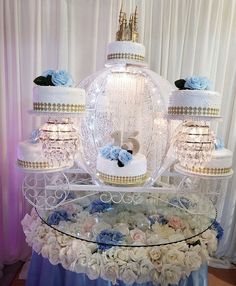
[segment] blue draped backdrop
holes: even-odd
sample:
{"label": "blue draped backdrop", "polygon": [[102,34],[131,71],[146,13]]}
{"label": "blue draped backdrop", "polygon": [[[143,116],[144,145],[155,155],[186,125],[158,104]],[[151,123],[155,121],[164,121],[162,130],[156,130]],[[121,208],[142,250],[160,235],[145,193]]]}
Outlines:
{"label": "blue draped backdrop", "polygon": [[[32,257],[29,271],[26,285],[29,286],[112,286],[112,284],[102,279],[91,280],[84,274],[77,274],[77,273],[65,270],[61,265],[53,265],[46,259],[34,252],[32,255]],[[208,269],[205,263],[198,271],[192,272],[188,279],[181,280],[178,286],[208,286]],[[132,286],[154,286],[150,283],[136,284],[136,283]],[[121,286],[125,286],[124,282],[119,282],[118,285]]]}

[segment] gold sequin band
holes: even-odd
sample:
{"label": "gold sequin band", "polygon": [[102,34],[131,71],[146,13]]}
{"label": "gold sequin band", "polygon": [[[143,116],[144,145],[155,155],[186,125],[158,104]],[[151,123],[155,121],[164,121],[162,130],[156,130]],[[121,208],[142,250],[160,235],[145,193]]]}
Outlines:
{"label": "gold sequin band", "polygon": [[202,174],[209,175],[220,175],[230,173],[232,169],[230,168],[194,168],[196,167],[191,168],[183,167],[185,169],[188,171],[189,171]]}
{"label": "gold sequin band", "polygon": [[18,158],[17,162],[18,166],[24,168],[42,169],[49,168],[49,163],[47,162],[32,162],[20,160]]}
{"label": "gold sequin band", "polygon": [[175,107],[169,107],[168,110],[168,114],[175,115],[186,115],[211,116],[219,116],[220,114],[220,110],[217,108],[210,108],[194,107],[190,107],[179,106]]}
{"label": "gold sequin band", "polygon": [[108,60],[117,59],[124,59],[133,60],[140,61],[144,61],[144,56],[138,55],[139,54],[123,53],[114,53],[112,54],[108,54],[107,58]]}
{"label": "gold sequin band", "polygon": [[99,172],[97,172],[97,176],[103,181],[106,183],[110,184],[119,185],[137,185],[142,184],[146,181],[147,177],[147,174],[145,174],[137,176],[115,176],[109,175]]}
{"label": "gold sequin band", "polygon": [[48,103],[38,102],[34,102],[33,105],[33,110],[38,111],[55,112],[72,112],[70,113],[77,112],[84,112],[85,110],[85,105],[75,104],[63,104],[57,103],[59,104],[53,103]]}

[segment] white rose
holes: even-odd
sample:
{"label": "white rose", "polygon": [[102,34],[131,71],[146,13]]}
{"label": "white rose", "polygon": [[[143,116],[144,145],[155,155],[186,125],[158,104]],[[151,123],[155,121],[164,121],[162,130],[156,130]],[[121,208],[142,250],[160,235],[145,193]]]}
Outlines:
{"label": "white rose", "polygon": [[130,262],[120,267],[119,274],[119,278],[126,284],[131,284],[135,283],[138,277],[137,274],[138,265],[134,262]]}
{"label": "white rose", "polygon": [[202,240],[207,246],[207,249],[210,255],[214,255],[213,254],[217,249],[217,242],[218,244],[216,237],[216,232],[213,230],[207,229],[209,230],[207,230],[203,233],[201,234]]}
{"label": "white rose", "polygon": [[148,254],[149,254],[149,256],[152,262],[155,261],[160,260],[162,255],[162,253],[160,247],[156,246],[155,247],[151,247]]}
{"label": "white rose", "polygon": [[127,263],[130,259],[130,251],[128,249],[124,248],[118,248],[115,253],[114,255],[115,259],[115,260],[118,264],[119,265],[123,265]]}
{"label": "white rose", "polygon": [[127,224],[123,223],[118,223],[114,225],[113,228],[115,230],[120,232],[124,235],[129,235],[129,228]]}
{"label": "white rose", "polygon": [[87,266],[87,271],[86,273],[91,280],[95,280],[95,279],[99,278],[101,270],[101,255],[97,253],[95,253],[89,258]]}
{"label": "white rose", "polygon": [[60,262],[65,269],[71,269],[72,271],[75,270],[70,268],[74,261],[72,256],[68,255],[68,251],[70,247],[68,246],[66,247],[64,247],[60,249],[59,254]]}
{"label": "white rose", "polygon": [[164,263],[170,264],[183,266],[184,264],[184,253],[176,249],[175,249],[171,248],[173,249],[168,250],[166,254],[164,255],[163,260]]}
{"label": "white rose", "polygon": [[74,267],[76,272],[81,273],[85,272],[85,270],[87,266],[88,261],[91,255],[91,251],[87,246],[86,244],[76,240],[73,240],[71,248],[71,252],[74,252],[74,255],[76,255],[76,262]]}
{"label": "white rose", "polygon": [[186,273],[189,274],[190,274],[190,272],[194,271],[200,268],[200,267],[202,263],[202,262],[201,258],[197,252],[191,251],[189,251],[185,253],[185,264],[187,269]]}
{"label": "white rose", "polygon": [[41,253],[43,257],[48,259],[49,257],[49,245],[45,244],[44,244],[41,250]]}
{"label": "white rose", "polygon": [[151,281],[155,284],[160,284],[160,271],[158,269],[154,268],[150,271],[150,275]]}
{"label": "white rose", "polygon": [[168,239],[168,237],[174,234],[175,234],[175,230],[167,225],[168,224],[164,225],[161,225],[157,223],[155,223],[152,227],[154,233],[158,234],[161,238]]}
{"label": "white rose", "polygon": [[137,283],[144,283],[150,281],[150,272],[154,267],[150,260],[148,258],[144,258],[140,263],[140,269],[138,274]]}
{"label": "white rose", "polygon": [[72,238],[66,235],[61,235],[57,237],[57,241],[61,247],[64,247],[72,244],[71,243]]}
{"label": "white rose", "polygon": [[137,260],[137,262],[143,259],[143,257],[147,257],[147,249],[143,247],[136,247],[131,250],[130,251],[130,255],[131,261],[132,259],[135,263]]}
{"label": "white rose", "polygon": [[184,241],[183,241],[173,244],[173,247],[178,250],[181,251],[183,251],[184,252],[189,250],[189,245]]}
{"label": "white rose", "polygon": [[59,256],[60,250],[60,246],[57,244],[50,244],[49,247],[49,258],[50,262],[54,265],[58,264],[60,261]]}
{"label": "white rose", "polygon": [[33,248],[35,252],[40,253],[44,244],[44,241],[42,240],[36,240],[31,243],[33,244],[32,247]]}
{"label": "white rose", "polygon": [[164,264],[162,268],[160,277],[161,285],[168,285],[168,283],[171,284],[178,284],[181,278],[181,274],[182,272],[180,267],[172,264]]}
{"label": "white rose", "polygon": [[101,268],[101,278],[112,282],[112,284],[116,284],[116,281],[118,277],[118,268],[119,270],[117,263],[113,261],[108,261],[104,263],[104,264]]}

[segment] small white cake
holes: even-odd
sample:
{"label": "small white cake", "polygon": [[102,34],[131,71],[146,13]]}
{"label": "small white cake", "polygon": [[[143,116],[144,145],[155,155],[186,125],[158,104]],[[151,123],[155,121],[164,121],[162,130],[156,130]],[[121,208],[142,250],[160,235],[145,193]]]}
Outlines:
{"label": "small white cake", "polygon": [[208,175],[213,175],[220,176],[230,174],[232,173],[232,161],[233,153],[229,150],[225,148],[221,148],[213,151],[212,156],[210,162],[206,163],[204,167],[198,168],[200,167],[196,168],[194,167],[190,169],[185,170],[190,171],[194,173]]}
{"label": "small white cake", "polygon": [[85,91],[80,88],[67,87],[59,86],[35,86],[33,92],[33,110],[43,112],[58,112],[62,113],[66,112],[71,113],[79,113],[85,111]]}
{"label": "small white cake", "polygon": [[137,153],[129,163],[123,167],[119,167],[116,160],[110,160],[105,158],[100,154],[98,155],[97,160],[97,175],[99,179],[103,182],[107,184],[120,185],[140,185],[144,183],[146,179],[147,175],[147,161],[145,156],[141,153]]}
{"label": "small white cake", "polygon": [[206,90],[189,90],[174,90],[171,95],[169,101],[168,114],[173,115],[181,115],[200,116],[215,117],[219,117],[220,115],[221,98],[219,93],[217,92]]}
{"label": "small white cake", "polygon": [[109,43],[107,47],[107,64],[111,61],[118,61],[123,60],[130,62],[134,61],[135,62],[144,62],[145,54],[145,46],[139,43],[130,41],[115,41],[110,43]]}

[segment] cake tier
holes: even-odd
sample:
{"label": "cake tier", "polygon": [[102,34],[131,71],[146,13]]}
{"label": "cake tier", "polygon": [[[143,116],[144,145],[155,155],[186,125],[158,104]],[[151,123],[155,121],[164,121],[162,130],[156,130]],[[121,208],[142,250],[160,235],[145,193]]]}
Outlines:
{"label": "cake tier", "polygon": [[198,167],[188,168],[181,166],[184,168],[188,171],[200,174],[211,175],[225,175],[232,172],[232,153],[229,149],[221,148],[223,149],[215,150],[213,151],[212,156],[210,162],[206,163],[204,167]]}
{"label": "cake tier", "polygon": [[220,115],[221,98],[219,93],[213,91],[205,90],[176,90],[172,92],[170,97],[168,110],[168,114],[173,115],[181,115],[202,116],[219,117]]}
{"label": "cake tier", "polygon": [[78,88],[50,86],[35,86],[33,92],[33,110],[43,112],[67,112],[74,113],[72,112],[79,113],[85,111],[85,90]]}
{"label": "cake tier", "polygon": [[99,153],[97,160],[97,175],[99,179],[104,182],[109,184],[124,185],[137,185],[142,184],[146,180],[147,166],[146,158],[143,154],[137,153],[133,158],[133,160],[123,167],[119,167],[116,160],[111,160],[103,158]]}
{"label": "cake tier", "polygon": [[49,162],[43,155],[42,144],[41,142],[37,143],[31,143],[27,141],[23,141],[18,144],[17,153],[17,163],[19,167],[29,169],[49,169],[66,168],[70,167],[69,164],[62,164]]}
{"label": "cake tier", "polygon": [[145,55],[145,46],[139,43],[128,41],[116,41],[108,44],[107,49],[107,60],[121,60],[136,61],[134,62],[140,61],[140,62],[144,61]]}

